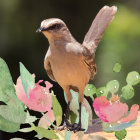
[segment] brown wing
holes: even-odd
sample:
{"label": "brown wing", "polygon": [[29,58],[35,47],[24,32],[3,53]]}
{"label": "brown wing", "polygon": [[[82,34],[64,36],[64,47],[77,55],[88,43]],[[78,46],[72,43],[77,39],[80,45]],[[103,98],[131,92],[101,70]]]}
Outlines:
{"label": "brown wing", "polygon": [[117,11],[117,7],[115,6],[110,7],[108,6],[104,6],[99,12],[92,23],[92,24],[84,39],[83,43],[83,47],[84,46],[89,50],[91,54],[95,54],[96,49],[100,41],[105,30],[108,26],[111,21],[113,20],[114,16]]}
{"label": "brown wing", "polygon": [[97,72],[96,64],[94,60],[94,56],[92,55],[90,55],[89,49],[88,51],[85,47],[85,51],[83,53],[83,60],[85,64],[88,68],[90,73],[90,79],[92,79],[93,80],[95,75]]}
{"label": "brown wing", "polygon": [[48,51],[45,57],[44,63],[44,67],[47,73],[47,74],[52,81],[56,81],[53,74],[51,67],[51,64],[50,64],[48,56],[49,56],[49,48]]}

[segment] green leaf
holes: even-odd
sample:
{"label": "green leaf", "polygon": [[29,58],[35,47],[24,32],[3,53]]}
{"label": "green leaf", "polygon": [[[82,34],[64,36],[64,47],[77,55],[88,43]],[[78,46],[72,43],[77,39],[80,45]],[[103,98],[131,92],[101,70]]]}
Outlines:
{"label": "green leaf", "polygon": [[110,127],[110,123],[104,122],[102,122],[102,130],[108,133],[112,133],[113,131],[112,130],[108,131],[106,129]]}
{"label": "green leaf", "polygon": [[35,84],[35,79],[33,77],[21,62],[20,63],[20,72],[22,84],[24,89],[27,96],[29,97],[28,92],[29,92],[29,88],[33,89]]}
{"label": "green leaf", "polygon": [[15,106],[8,104],[10,105],[1,105],[0,108],[0,115],[6,119],[13,122],[17,123],[21,123],[20,124],[25,122],[26,116],[26,112],[24,112],[24,107],[23,106],[19,104],[20,105],[16,104]]}
{"label": "green leaf", "polygon": [[134,94],[135,94],[134,89],[131,85],[127,85],[121,88],[123,89],[120,91],[122,91],[122,95],[121,95],[124,99],[128,100],[132,98],[133,98]]}
{"label": "green leaf", "polygon": [[[82,129],[83,127],[85,129],[85,133],[87,131],[88,127],[89,113],[87,112],[85,107],[83,105],[81,110],[81,114],[82,118],[81,116]],[[79,118],[78,121],[79,123]]]}
{"label": "green leaf", "polygon": [[122,130],[127,128],[133,125],[136,121],[136,119],[131,121],[130,122],[117,124],[115,125],[109,125],[108,129],[106,126],[105,132],[106,131],[122,131]]}
{"label": "green leaf", "polygon": [[93,116],[91,107],[89,103],[86,99],[85,97],[82,103],[82,106],[85,107],[86,112],[89,114],[88,118],[84,118],[87,119],[88,119],[88,126],[92,126],[92,124]]}
{"label": "green leaf", "polygon": [[52,102],[53,110],[56,121],[57,126],[59,126],[61,124],[62,120],[62,110],[61,106],[56,97],[53,93],[52,95]]}
{"label": "green leaf", "polygon": [[2,101],[6,103],[10,102],[11,100],[15,100],[16,96],[16,94],[14,86],[10,72],[8,67],[5,61],[1,58],[0,59],[0,101]]}
{"label": "green leaf", "polygon": [[47,130],[41,127],[32,126],[32,129],[37,132],[38,135],[45,138],[52,139],[59,139],[57,135],[56,136],[55,131],[51,130]]}
{"label": "green leaf", "polygon": [[[70,105],[70,110],[72,110],[76,115],[80,114],[78,112],[79,107],[78,98],[78,93],[72,90],[70,90],[70,91],[72,95],[72,99]],[[66,94],[64,92],[64,96],[67,103],[67,101]]]}
{"label": "green leaf", "polygon": [[20,132],[24,132],[24,133],[33,131],[34,130],[30,127],[31,128],[24,128],[19,130]]}
{"label": "green leaf", "polygon": [[31,116],[27,110],[25,123],[31,123],[37,120],[36,116]]}
{"label": "green leaf", "polygon": [[138,84],[139,82],[140,84],[140,76],[138,72],[134,71],[130,72],[129,72],[126,78],[126,82],[131,85],[133,85],[133,86]]}
{"label": "green leaf", "polygon": [[112,93],[116,93],[118,91],[119,87],[119,82],[116,80],[112,80],[108,82],[106,86],[109,92],[110,91]]}
{"label": "green leaf", "polygon": [[101,87],[97,89],[96,93],[97,97],[102,96],[103,96],[107,97],[108,93],[108,89],[105,87]]}
{"label": "green leaf", "polygon": [[96,92],[96,87],[92,84],[87,84],[87,85],[84,91],[84,95],[87,96],[91,97],[92,101],[94,99],[93,96]]}
{"label": "green leaf", "polygon": [[1,116],[0,117],[0,130],[7,132],[17,132],[20,128],[20,124],[12,122],[8,120],[7,120]]}
{"label": "green leaf", "polygon": [[117,73],[120,72],[121,68],[121,64],[119,63],[115,63],[114,68],[113,66],[113,71]]}
{"label": "green leaf", "polygon": [[37,135],[33,136],[39,139],[41,139],[44,138],[39,135]]}
{"label": "green leaf", "polygon": [[70,140],[72,132],[71,131],[67,131],[66,129],[65,134],[65,140]]}
{"label": "green leaf", "polygon": [[118,140],[121,140],[125,138],[127,134],[127,131],[125,129],[121,131],[117,131],[116,130],[115,135]]}
{"label": "green leaf", "polygon": [[75,123],[77,116],[73,111],[70,111],[69,116],[70,116],[70,120],[71,124]]}

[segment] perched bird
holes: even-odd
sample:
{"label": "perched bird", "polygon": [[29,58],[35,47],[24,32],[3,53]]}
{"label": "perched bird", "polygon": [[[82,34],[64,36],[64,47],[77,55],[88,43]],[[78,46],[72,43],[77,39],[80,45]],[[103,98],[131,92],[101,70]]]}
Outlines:
{"label": "perched bird", "polygon": [[[81,44],[74,39],[66,25],[63,21],[57,18],[53,18],[47,19],[41,22],[41,25],[39,29],[37,29],[37,32],[42,32],[48,40],[50,45],[46,54],[44,61],[44,66],[47,73],[50,79],[57,82],[63,89],[66,94],[66,97],[68,102],[66,114],[65,119],[67,128],[72,131],[76,132],[77,131],[82,131],[85,129],[81,128],[81,105],[84,98],[84,90],[90,79],[90,78],[94,78],[94,76],[96,73],[96,64],[94,60],[95,56],[96,49],[100,41],[105,30],[114,17],[114,16],[117,11],[117,7],[113,6],[112,7],[104,6],[99,12],[95,18],[89,30],[85,36],[83,43]],[[78,97],[79,105],[79,123],[77,124],[71,125],[68,120],[69,116],[69,110],[70,112],[69,106],[72,99],[72,96],[70,90],[71,89],[78,92],[79,94],[79,99]]]}

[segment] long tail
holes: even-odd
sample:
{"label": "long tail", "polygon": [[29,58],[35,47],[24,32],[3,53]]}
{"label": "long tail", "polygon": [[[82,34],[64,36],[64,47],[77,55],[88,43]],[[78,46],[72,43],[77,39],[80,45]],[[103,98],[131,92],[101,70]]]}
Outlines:
{"label": "long tail", "polygon": [[117,7],[115,6],[110,7],[108,6],[104,6],[99,12],[93,21],[91,26],[85,37],[83,42],[83,46],[85,46],[89,51],[90,49],[90,53],[94,54],[96,51],[96,49],[100,41],[105,30],[108,26],[111,21],[113,20],[114,16],[117,11]]}

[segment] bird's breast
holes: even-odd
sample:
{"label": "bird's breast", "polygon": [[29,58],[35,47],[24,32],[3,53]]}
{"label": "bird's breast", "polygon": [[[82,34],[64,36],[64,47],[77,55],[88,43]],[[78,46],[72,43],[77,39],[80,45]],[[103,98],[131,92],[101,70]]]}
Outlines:
{"label": "bird's breast", "polygon": [[54,76],[57,82],[61,85],[68,84],[66,85],[71,85],[81,84],[78,82],[88,82],[89,78],[89,73],[87,69],[83,63],[80,55],[76,54],[77,53],[68,52],[64,50],[61,51],[56,49],[51,53],[50,60],[51,68]]}

